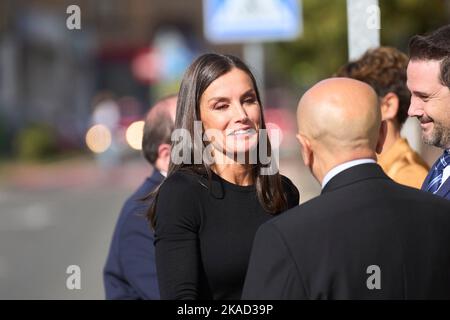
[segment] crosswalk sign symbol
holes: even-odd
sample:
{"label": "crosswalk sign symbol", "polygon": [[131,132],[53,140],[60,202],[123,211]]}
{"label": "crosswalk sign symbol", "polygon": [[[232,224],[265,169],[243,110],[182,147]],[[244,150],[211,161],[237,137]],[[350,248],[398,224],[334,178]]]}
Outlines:
{"label": "crosswalk sign symbol", "polygon": [[302,33],[301,8],[301,2],[298,0],[204,0],[204,17],[205,35],[208,40],[214,43],[262,42],[271,41],[291,40],[296,38]]}

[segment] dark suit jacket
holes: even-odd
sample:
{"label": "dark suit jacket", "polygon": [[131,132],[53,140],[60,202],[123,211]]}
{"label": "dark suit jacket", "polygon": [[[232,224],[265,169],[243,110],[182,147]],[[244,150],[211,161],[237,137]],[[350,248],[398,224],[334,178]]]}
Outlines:
{"label": "dark suit jacket", "polygon": [[156,273],[153,230],[152,232],[149,223],[144,216],[148,209],[149,203],[140,200],[151,192],[164,178],[156,169],[151,177],[147,178],[137,191],[126,201],[121,211],[113,236],[108,258],[105,266],[103,274],[106,297],[108,299],[159,299],[159,291]]}
{"label": "dark suit jacket", "polygon": [[[447,179],[444,183],[438,190],[436,194],[438,196],[445,198],[445,199],[450,200],[450,178],[447,178]],[[434,163],[430,172],[429,172],[422,185],[422,190],[426,191],[427,186],[428,186],[432,171],[434,168],[436,164],[439,159],[438,159],[435,164]]]}
{"label": "dark suit jacket", "polygon": [[[320,196],[273,219],[261,226],[256,235],[243,292],[243,299],[391,299],[450,298],[450,202],[428,193],[397,184],[387,177],[377,164],[361,164],[343,171],[330,180]],[[375,282],[373,276],[380,280],[381,289],[372,289]],[[380,268],[380,274],[369,268],[374,265]]]}

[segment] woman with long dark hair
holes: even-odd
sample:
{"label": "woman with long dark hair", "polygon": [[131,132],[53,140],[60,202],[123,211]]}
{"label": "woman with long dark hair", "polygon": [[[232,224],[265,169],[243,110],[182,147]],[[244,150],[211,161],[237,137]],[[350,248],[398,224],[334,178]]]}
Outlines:
{"label": "woman with long dark hair", "polygon": [[242,61],[232,55],[204,54],[195,60],[186,72],[181,84],[178,99],[171,162],[167,178],[154,194],[154,200],[148,214],[155,231],[156,262],[161,299],[240,299],[254,235],[258,227],[267,220],[299,203],[299,193],[291,181],[277,172],[267,136],[262,107],[254,76]]}

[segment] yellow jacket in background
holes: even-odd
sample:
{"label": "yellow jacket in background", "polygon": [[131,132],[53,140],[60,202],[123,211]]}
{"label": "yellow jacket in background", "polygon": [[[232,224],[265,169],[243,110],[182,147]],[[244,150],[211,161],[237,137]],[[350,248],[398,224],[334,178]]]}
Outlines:
{"label": "yellow jacket in background", "polygon": [[378,163],[389,177],[398,183],[419,189],[421,188],[423,182],[428,174],[429,168],[425,162],[409,145],[406,139],[402,138],[396,141],[392,147],[380,156],[378,158]]}

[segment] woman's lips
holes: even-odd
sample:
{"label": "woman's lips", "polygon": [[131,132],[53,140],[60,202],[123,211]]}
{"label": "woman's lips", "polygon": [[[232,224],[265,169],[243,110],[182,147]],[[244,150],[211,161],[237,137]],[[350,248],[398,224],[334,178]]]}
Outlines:
{"label": "woman's lips", "polygon": [[252,135],[256,133],[256,130],[255,130],[251,128],[247,128],[245,129],[241,129],[235,130],[227,134],[229,136],[247,136]]}

